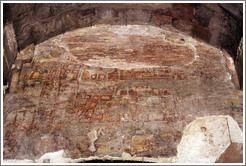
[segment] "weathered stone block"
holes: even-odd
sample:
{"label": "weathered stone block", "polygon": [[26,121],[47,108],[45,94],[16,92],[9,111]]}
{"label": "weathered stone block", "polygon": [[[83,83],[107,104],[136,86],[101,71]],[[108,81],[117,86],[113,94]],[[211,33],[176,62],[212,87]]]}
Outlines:
{"label": "weathered stone block", "polygon": [[208,26],[210,22],[211,17],[212,17],[214,12],[212,12],[214,11],[205,6],[201,5],[196,5],[195,7],[194,22],[193,20],[194,24],[195,24],[199,25],[203,27],[208,27]]}
{"label": "weathered stone block", "polygon": [[36,4],[34,6],[34,11],[36,16],[41,19],[44,19],[49,17],[51,13],[51,9],[50,4],[40,3]]}
{"label": "weathered stone block", "polygon": [[216,161],[216,163],[243,163],[243,144],[239,143],[232,143],[221,155]]}
{"label": "weathered stone block", "polygon": [[33,8],[35,4],[33,3],[10,3],[9,5],[11,10],[11,14],[13,19],[22,18],[24,16],[25,16],[26,13],[29,13],[30,14],[33,9]]}
{"label": "weathered stone block", "polygon": [[171,24],[172,22],[173,17],[165,15],[163,15],[153,14],[152,17],[151,21],[156,25]]}
{"label": "weathered stone block", "polygon": [[[235,89],[226,66],[226,60],[221,51],[200,41],[191,38],[185,34],[170,26],[162,26],[163,29],[156,27],[144,25],[96,25],[89,27],[68,32],[48,40],[35,46],[33,59],[32,63],[25,63],[20,74],[20,83],[23,87],[5,97],[4,104],[4,145],[5,159],[32,159],[36,162],[78,162],[77,158],[93,156],[102,159],[108,155],[122,159],[122,154],[127,153],[141,157],[141,161],[149,158],[159,162],[187,162],[214,162],[230,142],[242,142],[242,133],[237,121],[243,127],[241,106],[238,102],[243,99],[234,94]],[[237,122],[226,116],[214,116],[227,114],[233,115]],[[236,103],[239,111],[233,107],[232,102]],[[31,49],[27,48],[21,52],[28,53]]]}
{"label": "weathered stone block", "polygon": [[237,73],[239,81],[241,91],[242,89],[243,91],[243,38],[242,38],[239,45],[237,52],[237,55],[235,59],[235,66]]}
{"label": "weathered stone block", "polygon": [[17,59],[21,59],[23,63],[29,63],[31,62],[34,55],[34,44],[32,44],[28,46],[19,53]]}
{"label": "weathered stone block", "polygon": [[211,33],[209,29],[198,25],[193,25],[192,32],[192,33],[194,36],[207,42],[209,42],[211,37]]}
{"label": "weathered stone block", "polygon": [[7,85],[8,81],[9,83],[9,78],[11,69],[9,69],[9,65],[6,59],[5,51],[3,49],[3,85]]}
{"label": "weathered stone block", "polygon": [[136,153],[150,150],[154,148],[153,141],[153,137],[149,136],[150,137],[140,136],[134,136],[133,138],[132,136],[131,148],[133,149],[131,149],[133,153]]}
{"label": "weathered stone block", "polygon": [[126,10],[124,9],[102,9],[98,8],[100,9],[96,9],[96,14],[98,19],[95,20],[94,24],[108,24],[115,25],[113,24],[120,25],[125,25],[126,23]]}
{"label": "weathered stone block", "polygon": [[174,3],[172,6],[172,16],[175,18],[183,19],[188,21],[192,21],[193,17],[194,8],[193,4],[184,3],[180,4],[182,3]]}
{"label": "weathered stone block", "polygon": [[186,32],[189,34],[190,34],[192,33],[193,25],[191,22],[189,22],[182,20],[174,18],[172,20],[172,25],[179,30]]}
{"label": "weathered stone block", "polygon": [[131,9],[127,9],[126,14],[126,18],[127,24],[146,24],[150,21],[151,15],[151,11],[147,10],[141,10]]}
{"label": "weathered stone block", "polygon": [[3,33],[3,58],[4,80],[4,84],[5,86],[8,82],[10,85],[11,69],[13,64],[17,56],[18,47],[17,45],[15,33],[13,26],[13,24],[9,23],[8,23],[4,26]]}

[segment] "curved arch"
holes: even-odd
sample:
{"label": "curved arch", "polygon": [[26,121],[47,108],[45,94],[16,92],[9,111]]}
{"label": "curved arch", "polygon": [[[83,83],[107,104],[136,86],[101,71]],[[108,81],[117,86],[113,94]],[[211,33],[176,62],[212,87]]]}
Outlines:
{"label": "curved arch", "polygon": [[[225,47],[229,44],[226,38],[236,37],[232,42],[238,44],[242,35],[242,16],[240,4],[231,5],[215,4],[176,4],[165,3],[159,4],[131,4],[127,3],[121,4],[98,4],[93,4],[9,4],[16,33],[19,48],[22,49],[26,46],[32,43],[39,43],[49,38],[74,29],[97,25],[98,24],[125,25],[140,25],[138,24],[154,25],[160,27],[163,25],[168,24],[195,37],[200,38],[213,45]],[[236,8],[238,12],[234,12],[229,8]],[[229,24],[232,28],[230,29],[226,28]],[[226,13],[223,11],[225,10],[229,11]],[[223,32],[219,31],[224,28]]]}
{"label": "curved arch", "polygon": [[[194,134],[202,137],[193,138],[199,143],[203,138],[210,139],[203,132],[210,129],[215,130],[210,124],[222,124],[218,137],[228,136],[229,130],[225,125],[226,120],[231,125],[230,118],[225,117],[204,119],[200,120],[209,126],[200,126],[199,121],[192,123],[192,127],[184,131],[186,125],[198,117],[231,114],[243,127],[242,116],[242,93],[236,90],[225,62],[233,69],[230,58],[226,61],[226,56],[224,52],[203,42],[194,39],[186,34],[201,34],[204,39],[210,39],[208,31],[210,22],[194,23],[194,8],[201,11],[202,5],[198,8],[189,4],[182,5],[172,4],[160,7],[153,5],[148,6],[136,5],[134,7],[102,5],[52,5],[25,4],[26,12],[18,9],[14,21],[19,46],[25,47],[18,55],[16,60],[12,78],[11,93],[7,94],[4,103],[4,124],[5,128],[4,143],[4,159],[36,158],[40,162],[47,162],[51,161],[49,157],[53,156],[55,163],[62,157],[62,161],[67,162],[72,158],[79,158],[83,160],[90,157],[114,156],[134,160],[136,154],[136,159],[163,162],[185,162],[194,156],[186,155],[191,146],[185,146],[183,142],[189,135],[189,129],[200,129]],[[200,161],[213,162],[218,155],[228,144],[228,138],[225,144],[214,154],[205,155]],[[240,133],[229,136],[241,138]],[[181,28],[185,33],[172,27]],[[238,126],[234,125],[233,130],[238,130]],[[39,13],[42,8],[47,13]],[[26,47],[29,42],[36,43]],[[219,142],[217,137],[213,142]],[[194,143],[189,139],[188,144]],[[182,147],[177,149],[180,142]],[[210,150],[215,147],[209,145]],[[182,131],[184,132],[182,141]],[[174,157],[178,155],[178,160]]]}
{"label": "curved arch", "polygon": [[[34,43],[35,45],[49,39],[50,38],[66,32],[80,28],[94,26],[99,24],[118,25],[152,25],[162,28],[164,24],[171,26],[197,39],[201,39],[218,48],[224,48],[235,60],[241,58],[237,54],[237,49],[242,36],[242,27],[243,23],[242,14],[242,4],[210,4],[206,3],[200,4],[192,3],[178,4],[180,3],[142,4],[127,3],[117,4],[99,4],[95,3],[89,4],[37,4],[33,3],[25,4],[5,4],[4,7],[5,12],[4,19],[9,21],[7,22],[13,22],[19,51],[23,49],[30,44]],[[242,73],[241,71],[243,67],[241,62],[236,62],[236,68],[240,82],[241,90],[243,84]]]}

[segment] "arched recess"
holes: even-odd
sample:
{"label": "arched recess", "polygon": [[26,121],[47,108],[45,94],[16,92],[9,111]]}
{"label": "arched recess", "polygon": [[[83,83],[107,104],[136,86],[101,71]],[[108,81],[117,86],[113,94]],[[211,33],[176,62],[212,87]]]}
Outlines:
{"label": "arched recess", "polygon": [[[19,51],[31,44],[37,44],[57,35],[79,28],[95,26],[99,24],[122,25],[150,25],[162,28],[164,26],[169,25],[191,36],[204,41],[218,48],[224,49],[228,52],[235,62],[240,83],[240,87],[242,90],[242,69],[243,69],[241,61],[238,62],[241,56],[237,55],[237,50],[242,34],[242,10],[242,4],[233,4],[185,3],[186,4],[178,3],[144,4],[125,3],[119,4],[99,4],[95,3],[87,4],[50,3],[32,3],[24,4],[12,3],[10,4],[4,4],[4,24],[7,22],[12,22]],[[5,82],[9,81],[9,72],[6,72],[5,77]],[[11,59],[15,59],[16,55],[9,55]],[[8,66],[13,66],[11,61],[3,64],[11,64]],[[6,70],[11,70],[6,67]]]}
{"label": "arched recess", "polygon": [[[75,30],[57,36],[37,45],[30,45],[21,51],[16,60],[16,70],[17,82],[14,87],[4,100],[4,159],[33,159],[48,163],[49,155],[57,157],[62,156],[61,161],[67,162],[70,158],[74,159],[96,157],[103,158],[107,156],[119,157],[123,156],[127,158],[136,157],[137,159],[156,160],[161,156],[160,162],[178,162],[175,157],[178,153],[178,147],[184,133],[184,128],[198,117],[218,115],[232,115],[242,129],[243,124],[242,117],[242,92],[236,90],[229,68],[233,66],[222,51],[203,42],[197,40],[169,26],[159,28],[147,25],[98,25]],[[205,157],[216,159],[218,152],[215,157],[212,153]],[[198,135],[205,129],[199,127]],[[224,128],[226,120],[222,117]],[[204,160],[210,162],[215,160]]]}

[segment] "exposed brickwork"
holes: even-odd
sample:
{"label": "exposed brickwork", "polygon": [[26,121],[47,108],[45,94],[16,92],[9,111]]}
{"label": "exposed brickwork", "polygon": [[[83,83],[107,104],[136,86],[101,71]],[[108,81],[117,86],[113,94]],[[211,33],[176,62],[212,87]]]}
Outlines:
{"label": "exposed brickwork", "polygon": [[191,21],[193,20],[194,10],[194,4],[183,3],[179,4],[180,3],[174,3],[172,7],[172,15],[174,18],[178,18],[184,20]]}
{"label": "exposed brickwork", "polygon": [[193,32],[194,37],[195,37],[205,40],[207,42],[209,42],[211,37],[211,34],[208,28],[204,28],[204,27],[198,25],[194,25],[192,30]]}
{"label": "exposed brickwork", "polygon": [[15,63],[16,69],[23,68],[14,73],[12,92],[5,97],[4,104],[4,159],[37,159],[45,153],[61,150],[65,150],[64,156],[74,158],[94,156],[103,157],[107,155],[119,158],[124,152],[139,157],[175,157],[185,126],[198,117],[217,115],[231,115],[242,126],[242,94],[236,90],[227,68],[227,62],[223,52],[215,48],[190,38],[182,33],[178,33],[168,26],[160,28],[144,25],[140,26],[110,26],[102,25],[77,30],[61,35],[35,46],[31,45],[20,52]]}
{"label": "exposed brickwork", "polygon": [[235,59],[239,42],[242,36],[242,4],[215,4],[209,3],[201,4],[177,3],[171,4],[169,3],[157,4],[77,4],[7,4],[5,8],[9,11],[11,17],[5,16],[13,20],[14,27],[19,48],[22,49],[33,43],[37,44],[57,35],[79,28],[88,27],[99,24],[122,25],[144,24],[153,25],[160,27],[163,25],[171,25],[180,30],[205,41],[219,48],[225,48],[230,55]]}
{"label": "exposed brickwork", "polygon": [[[6,4],[4,8],[7,15],[4,14],[3,54],[4,84],[10,83],[10,93],[5,96],[4,107],[3,155],[4,159],[37,159],[45,153],[64,150],[63,156],[74,159],[83,157],[96,156],[102,157],[106,156],[119,157],[125,153],[131,156],[156,158],[160,156],[166,158],[173,159],[177,156],[178,148],[185,126],[198,117],[220,115],[231,115],[243,130],[243,91],[237,90],[239,85],[242,90],[243,70],[242,27],[242,4],[190,4],[186,3],[162,4],[41,4],[28,3],[30,4]],[[233,143],[217,162],[242,162],[241,145]],[[206,133],[207,127],[200,127],[201,132]],[[235,74],[235,68],[238,74],[239,84]],[[43,159],[43,162],[50,162],[51,159]],[[208,145],[212,146],[214,142],[208,141]],[[185,35],[193,36],[197,41]],[[221,48],[222,52],[214,47]],[[204,41],[213,46],[206,45]],[[235,156],[238,151],[240,155]],[[213,134],[207,137],[212,138]]]}
{"label": "exposed brickwork", "polygon": [[[173,4],[9,4],[11,10],[17,37],[18,44],[21,49],[32,43],[38,43],[58,34],[80,27],[85,27],[97,24],[116,24],[120,25],[135,24],[153,24],[155,25],[170,24],[173,17],[174,18],[180,20],[181,24],[185,22],[191,26],[194,25],[198,25],[203,28],[207,28],[210,22],[210,19],[214,19],[213,17],[218,20],[217,24],[220,31],[223,27],[231,25],[234,29],[222,31],[222,36],[226,37],[227,34],[232,38],[235,34],[235,30],[240,31],[241,12],[241,8],[240,4],[236,4],[232,5],[235,10],[232,10],[228,7],[231,5],[205,4],[178,4]],[[240,32],[236,32],[238,36],[231,42],[238,44],[240,36]],[[217,37],[216,41],[222,46],[226,41],[219,43],[223,39]],[[213,35],[215,35],[214,29],[212,27],[207,30]],[[224,20],[229,17],[231,21],[226,23],[226,26]],[[228,9],[229,13],[223,12],[223,9]],[[233,18],[238,18],[236,23]],[[187,25],[182,25],[186,28],[182,29],[187,29]],[[232,12],[232,17],[230,15],[230,11]],[[200,39],[204,39],[203,35]],[[236,13],[232,11],[239,11]],[[223,6],[222,10],[220,6]],[[34,38],[30,36],[34,36]]]}

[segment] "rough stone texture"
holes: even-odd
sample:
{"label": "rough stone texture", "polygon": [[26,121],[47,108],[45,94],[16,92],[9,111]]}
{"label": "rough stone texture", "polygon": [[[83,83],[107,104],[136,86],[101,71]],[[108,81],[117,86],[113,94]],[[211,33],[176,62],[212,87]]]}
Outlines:
{"label": "rough stone texture", "polygon": [[11,22],[12,17],[11,19],[11,13],[10,9],[9,4],[5,3],[3,3],[3,14],[4,12],[3,21],[3,25],[4,27],[7,22]]}
{"label": "rough stone texture", "polygon": [[[149,29],[149,27],[139,26],[128,26],[123,29],[119,26],[108,28],[108,26],[102,26],[99,31],[98,28],[92,28],[89,32],[87,29],[75,31],[72,33],[64,35],[62,40],[65,40],[65,45],[68,46],[69,52],[77,58],[75,59],[81,60],[85,64],[89,66],[108,68],[128,69],[148,67],[171,66],[181,66],[186,65],[195,61],[195,49],[184,42],[180,37],[178,45],[167,40],[163,40],[163,36],[159,34],[163,31],[158,28]],[[58,47],[57,52],[53,48],[52,57],[59,56],[62,52],[59,50],[66,51]],[[136,73],[132,72],[134,78]],[[48,50],[49,45],[44,49]],[[40,51],[38,46],[36,51]]]}
{"label": "rough stone texture", "polygon": [[194,23],[203,27],[208,27],[210,22],[210,20],[214,13],[214,11],[210,8],[204,5],[200,4],[195,6],[194,22]]}
{"label": "rough stone texture", "polygon": [[[242,4],[205,4],[194,4],[185,3],[181,4],[177,3],[172,4],[168,3],[156,4],[78,4],[31,4],[9,4],[9,5],[17,36],[18,44],[21,49],[32,43],[38,43],[63,32],[80,27],[91,26],[97,24],[118,24],[122,25],[133,24],[147,24],[160,26],[160,25],[168,23],[170,24],[172,19],[180,19],[178,28],[188,32],[193,25],[200,26],[202,33],[208,27],[207,31],[216,38],[213,41],[205,40],[214,45],[222,46],[235,53],[236,49],[232,44],[238,46],[238,44],[242,35]],[[203,35],[200,39],[204,39]],[[228,38],[233,39],[228,41]],[[215,22],[211,20],[218,20]],[[216,35],[220,33],[220,36]],[[38,35],[39,37],[34,37]]]}
{"label": "rough stone texture", "polygon": [[31,63],[34,53],[34,46],[35,48],[34,44],[32,44],[28,46],[24,49],[17,55],[17,59],[22,61],[24,63]]}
{"label": "rough stone texture", "polygon": [[[12,3],[10,4],[4,3],[4,25],[8,22],[13,22],[14,27],[16,34],[17,42],[20,50],[31,44],[37,44],[57,35],[79,28],[88,27],[99,24],[122,25],[154,25],[160,27],[167,24],[171,25],[179,30],[199,39],[203,40],[218,48],[224,48],[232,56],[235,62],[237,54],[237,48],[242,37],[243,15],[243,8],[242,3],[225,3],[227,4],[205,3],[193,4],[187,3],[163,3],[143,4],[139,3],[105,4],[102,3],[98,4],[94,3],[90,4],[72,3],[74,4],[65,3],[53,4],[32,3],[24,4]],[[10,81],[6,77],[6,82]],[[240,75],[240,70],[238,74]]]}
{"label": "rough stone texture", "polygon": [[241,91],[242,89],[243,91],[243,61],[244,63],[243,54],[243,38],[242,38],[239,45],[237,52],[237,55],[235,59],[235,67],[238,74],[239,82]]}
{"label": "rough stone texture", "polygon": [[231,3],[220,3],[219,6],[221,7],[229,13],[230,13],[233,18],[237,20],[242,20],[243,18],[243,14],[242,16],[243,10],[243,6],[235,3],[229,4]]}
{"label": "rough stone texture", "polygon": [[3,78],[3,85],[7,85],[8,83],[9,78],[10,80],[9,76],[10,78],[10,72],[11,72],[10,68],[11,68],[8,63],[5,51],[4,47],[3,49],[3,69],[4,73]]}
{"label": "rough stone texture", "polygon": [[[177,160],[184,163],[188,162],[209,163],[214,162],[218,159],[222,152],[224,152],[228,148],[229,152],[231,148],[227,146],[234,146],[234,143],[243,143],[243,136],[242,132],[236,122],[230,117],[225,117],[211,117],[198,119],[190,124],[186,127],[183,133],[182,139],[178,147],[178,151]],[[242,153],[242,149],[240,150],[238,149],[240,154]],[[223,157],[224,153],[221,157],[226,159],[226,157]],[[242,162],[241,158],[238,162]],[[235,154],[237,149],[235,149]]]}
{"label": "rough stone texture", "polygon": [[20,60],[16,60],[14,65],[12,67],[12,76],[10,86],[10,93],[13,93],[17,91],[17,87],[20,80],[19,81],[20,73],[22,68],[23,62]]}
{"label": "rough stone texture", "polygon": [[228,53],[228,52],[223,49],[224,50],[222,50],[224,54],[226,59],[226,63],[228,70],[229,73],[231,74],[232,78],[233,81],[236,89],[240,89],[240,85],[237,73],[235,66],[234,60],[233,59]]}
{"label": "rough stone texture", "polygon": [[[179,152],[178,146],[185,135],[184,128],[198,117],[203,117],[219,115],[230,115],[237,122],[230,121],[234,130],[241,131],[243,124],[242,91],[236,90],[231,74],[228,70],[226,56],[223,52],[202,42],[197,41],[169,26],[156,27],[145,25],[112,26],[108,25],[98,25],[91,27],[80,29],[60,35],[43,42],[26,52],[34,52],[32,61],[23,64],[15,93],[7,94],[4,101],[3,143],[4,159],[15,159],[28,161],[51,162],[57,162],[56,156],[63,156],[61,162],[77,161],[82,158],[111,158],[151,160],[158,162],[181,162],[175,158]],[[211,153],[206,157],[216,159],[229,144],[225,137],[223,144],[216,151],[209,145],[203,148],[210,148]],[[209,134],[217,135],[215,142],[219,144],[218,137],[223,136],[227,136],[230,130],[224,132],[217,132],[217,126],[208,124]],[[214,118],[216,124],[223,124],[220,131],[225,127],[225,119]],[[241,135],[233,132],[233,140],[241,139]],[[206,162],[214,162],[214,160],[206,160]],[[198,129],[205,130],[198,125]]]}
{"label": "rough stone texture", "polygon": [[224,153],[223,151],[223,153],[217,161],[216,159],[216,163],[243,163],[243,144],[241,143],[232,143]]}
{"label": "rough stone texture", "polygon": [[143,4],[139,3],[105,4],[99,3],[85,4],[75,3],[71,4],[67,3],[52,4],[32,3],[24,4],[13,3],[4,5],[5,14],[4,17],[5,22],[8,21],[13,23],[19,48],[21,50],[32,43],[37,44],[57,35],[79,28],[88,27],[99,24],[122,25],[154,25],[160,27],[167,24],[171,25],[179,30],[199,39],[203,40],[218,48],[224,48],[232,56],[235,62],[237,52],[237,48],[242,37],[243,15],[243,7],[242,3],[228,3],[224,4],[210,3],[191,3],[179,3]]}
{"label": "rough stone texture", "polygon": [[[230,116],[214,116],[212,117],[199,118],[190,124],[185,128],[183,136],[180,144],[178,147],[178,153],[177,157],[166,158],[160,157],[156,158],[131,156],[129,153],[123,152],[121,157],[117,157],[105,156],[102,158],[97,156],[93,157],[73,159],[72,158],[64,157],[64,150],[59,151],[45,154],[36,160],[4,160],[4,163],[67,163],[89,162],[92,160],[111,160],[109,161],[117,160],[134,161],[157,162],[163,162],[167,163],[180,162],[184,163],[189,162],[204,163],[213,162],[216,160],[217,163],[243,163],[243,154],[242,133],[237,124]],[[133,140],[139,140],[132,146],[138,149],[144,147],[139,144],[143,143],[141,142],[142,136],[134,136]],[[97,138],[96,131],[91,131],[88,135],[94,142]],[[236,140],[231,139],[230,134],[232,133],[238,135],[240,139]],[[234,127],[234,129],[230,128],[229,125]],[[218,128],[214,126],[219,126],[219,131]],[[235,130],[236,127],[240,130]],[[187,156],[187,151],[189,152]]]}
{"label": "rough stone texture", "polygon": [[3,84],[5,85],[10,84],[11,72],[12,66],[16,58],[18,49],[17,42],[15,36],[14,28],[12,23],[6,23],[4,28],[3,29],[3,71],[4,69],[3,76]]}

